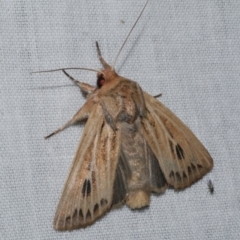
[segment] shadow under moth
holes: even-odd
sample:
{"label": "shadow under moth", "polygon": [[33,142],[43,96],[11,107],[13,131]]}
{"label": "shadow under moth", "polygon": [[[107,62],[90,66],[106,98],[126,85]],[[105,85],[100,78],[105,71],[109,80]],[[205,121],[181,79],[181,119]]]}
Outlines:
{"label": "shadow under moth", "polygon": [[[147,2],[123,44],[112,66],[107,63],[102,56],[97,42],[96,44],[99,59],[104,68],[100,70],[81,68],[68,68],[45,71],[40,72],[61,71],[71,79],[87,96],[85,104],[80,108],[70,121],[54,132],[46,137],[47,138],[61,131],[70,125],[83,120],[87,121],[68,176],[62,195],[57,208],[54,220],[54,229],[59,230],[70,230],[87,226],[93,223],[110,209],[125,204],[132,209],[142,208],[149,205],[151,192],[158,193],[163,193],[168,186],[178,190],[188,187],[212,169],[213,161],[207,150],[189,128],[174,114],[154,97],[143,91],[138,83],[118,75],[113,68],[125,43],[146,7]],[[97,87],[76,80],[67,73],[68,69],[79,69],[97,71]]]}

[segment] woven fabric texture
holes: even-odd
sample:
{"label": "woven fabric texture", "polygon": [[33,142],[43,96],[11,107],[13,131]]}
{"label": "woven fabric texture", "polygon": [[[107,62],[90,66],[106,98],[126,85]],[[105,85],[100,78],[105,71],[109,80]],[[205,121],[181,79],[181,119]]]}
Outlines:
{"label": "woven fabric texture", "polygon": [[[126,206],[109,212],[90,227],[70,232],[56,232],[53,228],[53,219],[56,207],[84,126],[76,124],[46,141],[43,137],[55,130],[72,117],[85,101],[84,95],[61,72],[45,73],[31,75],[29,72],[66,67],[87,67],[97,69],[101,67],[97,57],[95,43],[98,39],[104,59],[111,64],[144,5],[146,1],[112,0],[89,1],[81,0],[34,1],[14,0],[2,0],[0,10],[0,66],[1,70],[0,93],[0,239],[139,239],[190,239],[240,239],[240,150],[240,1],[233,0],[225,1],[199,1],[195,0],[173,1],[150,0],[142,16],[122,52],[116,64],[116,71],[123,76],[138,82],[143,90],[153,95],[162,94],[159,99],[189,126],[207,148],[214,159],[214,167],[211,173],[184,191],[177,192],[171,189],[159,196],[152,195],[150,208],[139,211],[132,211]],[[71,75],[80,80],[95,85],[96,81],[96,73],[84,71],[70,71]],[[208,178],[212,180],[215,189],[214,194],[210,194],[207,185]]]}

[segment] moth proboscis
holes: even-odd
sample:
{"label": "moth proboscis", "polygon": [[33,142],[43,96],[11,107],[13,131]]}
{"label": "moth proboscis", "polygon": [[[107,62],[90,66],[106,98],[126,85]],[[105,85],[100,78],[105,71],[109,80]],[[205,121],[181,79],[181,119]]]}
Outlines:
{"label": "moth proboscis", "polygon": [[145,5],[123,44],[112,66],[103,59],[98,44],[96,43],[99,60],[104,68],[100,70],[81,68],[77,69],[97,71],[97,87],[76,80],[68,74],[65,70],[77,68],[66,68],[47,71],[57,71],[62,70],[83,92],[87,93],[87,100],[70,121],[45,138],[48,138],[61,131],[71,124],[87,119],[85,127],[70,170],[62,195],[57,208],[53,226],[57,230],[71,230],[89,225],[111,208],[125,204],[132,209],[137,209],[149,205],[151,192],[163,193],[168,186],[178,189],[183,189],[191,185],[212,169],[213,161],[210,155],[203,145],[186,125],[167,108],[155,98],[142,90],[138,83],[118,75],[114,69],[116,61],[125,43],[149,1]]}

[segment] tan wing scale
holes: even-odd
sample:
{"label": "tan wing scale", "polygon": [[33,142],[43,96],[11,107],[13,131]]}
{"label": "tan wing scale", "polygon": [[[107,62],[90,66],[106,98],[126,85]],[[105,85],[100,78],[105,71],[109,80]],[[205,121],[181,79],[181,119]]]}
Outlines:
{"label": "tan wing scale", "polygon": [[101,106],[96,104],[95,109],[91,112],[87,122],[78,148],[74,158],[73,163],[58,206],[57,209],[54,221],[54,227],[58,230],[70,230],[88,225],[94,222],[99,217],[105,213],[112,206],[113,191],[116,169],[119,157],[119,147],[120,135],[117,130],[115,133],[108,124],[105,124]]}
{"label": "tan wing scale", "polygon": [[160,166],[169,185],[173,186],[176,189],[184,188],[190,185],[212,169],[213,165],[213,160],[208,152],[202,144],[192,132],[180,119],[161,103],[156,99],[144,91],[144,96],[146,104],[147,112],[146,118],[142,118],[142,131],[147,142],[157,158]]}

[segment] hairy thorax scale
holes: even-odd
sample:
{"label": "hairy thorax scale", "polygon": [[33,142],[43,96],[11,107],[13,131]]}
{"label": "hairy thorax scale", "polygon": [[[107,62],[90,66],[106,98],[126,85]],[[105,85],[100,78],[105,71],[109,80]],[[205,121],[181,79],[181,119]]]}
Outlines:
{"label": "hairy thorax scale", "polygon": [[105,82],[102,87],[98,90],[97,96],[102,107],[104,113],[105,119],[115,131],[117,122],[126,122],[130,124],[134,123],[138,116],[142,115],[145,111],[145,105],[142,97],[136,101],[136,96],[142,95],[142,91],[139,85],[135,82],[122,77],[117,75],[113,70],[105,72],[107,70],[104,70],[105,75],[104,76]]}

